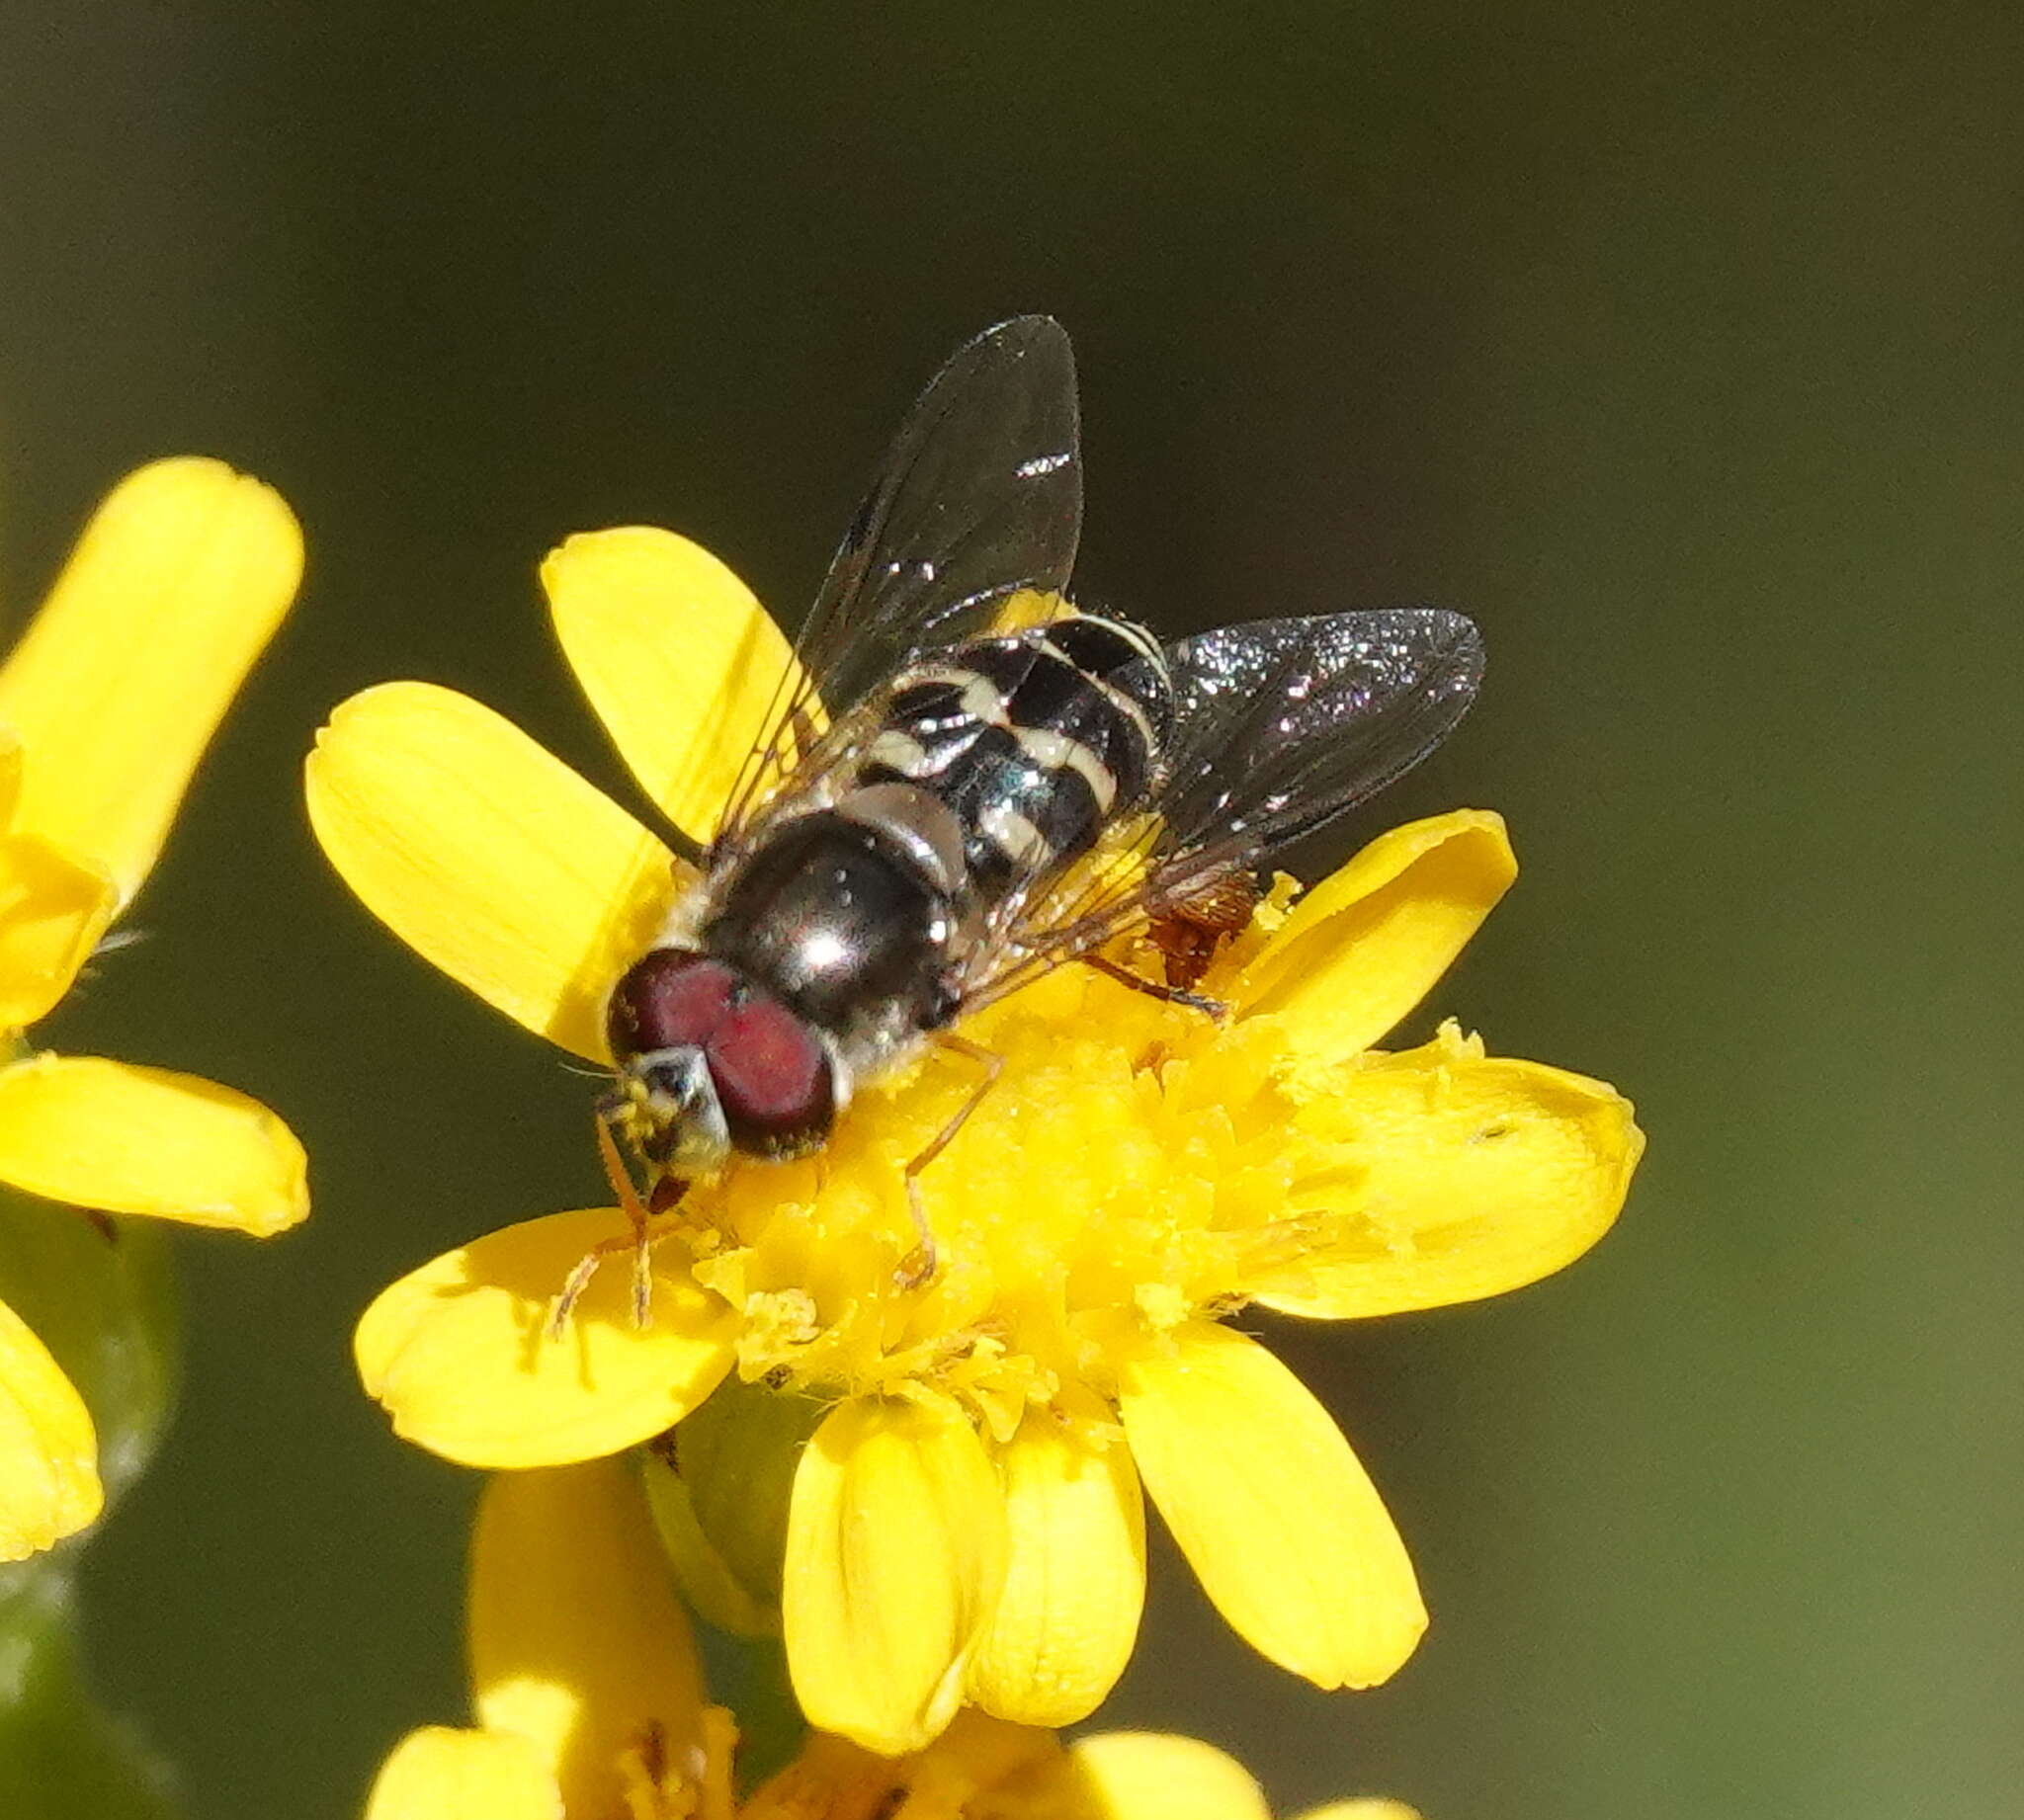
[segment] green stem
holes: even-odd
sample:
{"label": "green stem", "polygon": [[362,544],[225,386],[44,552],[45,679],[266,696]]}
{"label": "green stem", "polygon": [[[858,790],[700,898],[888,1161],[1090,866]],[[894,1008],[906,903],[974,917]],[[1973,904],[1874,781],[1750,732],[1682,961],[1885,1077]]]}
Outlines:
{"label": "green stem", "polygon": [[73,1582],[62,1560],[48,1557],[5,1570],[0,1586],[0,1664],[4,1664],[4,1698],[0,1698],[0,1813],[12,1820],[179,1820],[165,1764],[94,1700],[80,1671]]}

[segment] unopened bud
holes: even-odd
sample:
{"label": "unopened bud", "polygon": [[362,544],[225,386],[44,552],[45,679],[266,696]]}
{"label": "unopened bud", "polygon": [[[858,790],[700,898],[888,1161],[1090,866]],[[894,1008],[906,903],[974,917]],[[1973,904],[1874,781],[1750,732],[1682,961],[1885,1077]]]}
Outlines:
{"label": "unopened bud", "polygon": [[816,1400],[731,1380],[720,1386],[702,1407],[645,1448],[642,1471],[650,1507],[678,1582],[697,1614],[719,1629],[743,1636],[776,1636],[781,1632],[780,1590],[790,1496],[798,1458],[824,1410]]}

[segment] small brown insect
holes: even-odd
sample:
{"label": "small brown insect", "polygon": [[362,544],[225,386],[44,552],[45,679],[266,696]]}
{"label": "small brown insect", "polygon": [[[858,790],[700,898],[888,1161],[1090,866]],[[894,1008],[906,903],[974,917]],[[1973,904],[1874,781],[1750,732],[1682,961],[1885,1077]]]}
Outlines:
{"label": "small brown insect", "polygon": [[1202,891],[1166,908],[1147,928],[1147,937],[1160,953],[1167,985],[1184,991],[1193,989],[1206,973],[1222,944],[1246,928],[1263,894],[1254,872],[1244,869],[1234,869],[1211,880]]}

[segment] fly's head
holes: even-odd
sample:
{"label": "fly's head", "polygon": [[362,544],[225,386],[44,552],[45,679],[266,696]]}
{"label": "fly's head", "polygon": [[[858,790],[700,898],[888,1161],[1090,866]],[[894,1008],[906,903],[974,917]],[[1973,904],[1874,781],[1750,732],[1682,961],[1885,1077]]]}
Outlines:
{"label": "fly's head", "polygon": [[613,990],[606,1030],[618,1076],[616,1127],[638,1156],[655,1168],[680,1177],[707,1177],[720,1171],[735,1153],[778,1160],[807,1153],[826,1139],[839,1103],[839,1066],[830,1042],[779,998],[729,964],[704,951],[656,947],[632,966]]}

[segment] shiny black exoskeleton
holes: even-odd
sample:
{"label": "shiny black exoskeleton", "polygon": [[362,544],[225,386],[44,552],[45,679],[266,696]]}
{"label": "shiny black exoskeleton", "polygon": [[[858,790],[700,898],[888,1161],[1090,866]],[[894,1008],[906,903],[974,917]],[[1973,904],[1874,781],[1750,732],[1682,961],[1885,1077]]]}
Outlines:
{"label": "shiny black exoskeleton", "polygon": [[856,819],[832,809],[813,812],[786,823],[737,868],[714,898],[701,933],[701,948],[767,987],[809,1024],[843,1038],[866,1021],[896,1020],[926,1031],[945,1025],[956,1006],[942,978],[955,912],[946,895],[924,872],[908,844],[870,818]]}

